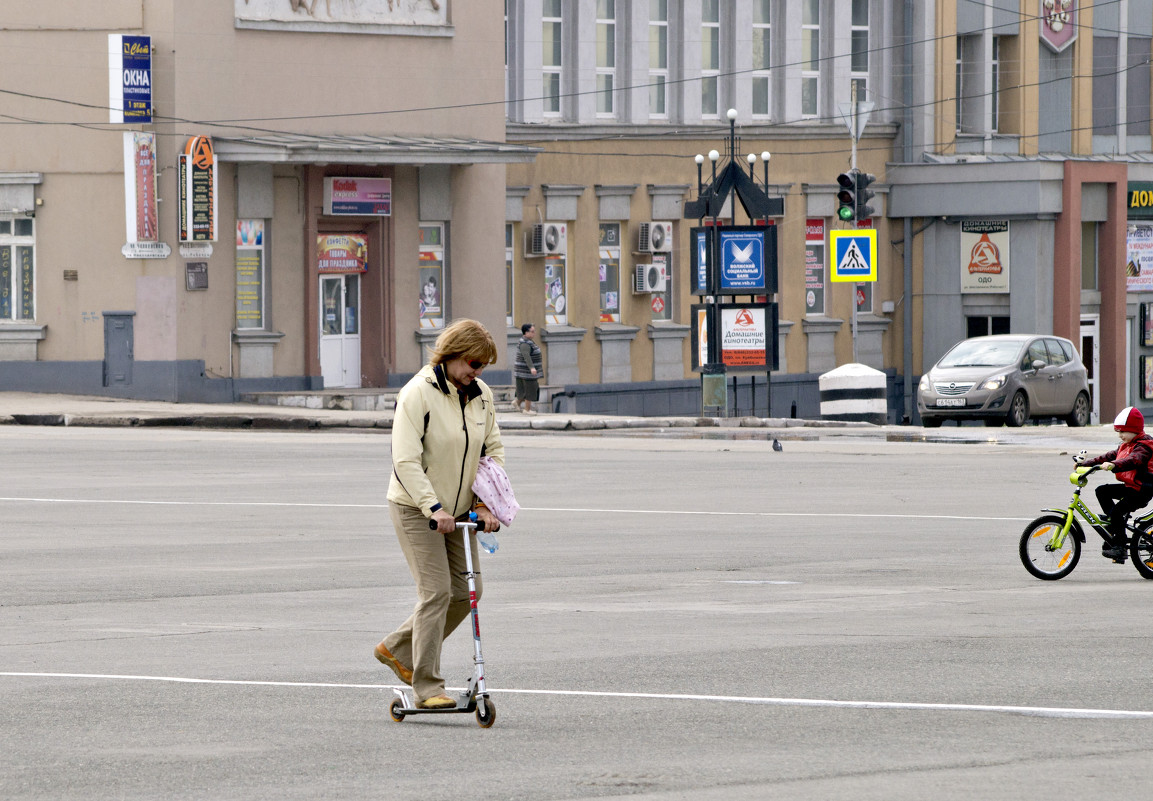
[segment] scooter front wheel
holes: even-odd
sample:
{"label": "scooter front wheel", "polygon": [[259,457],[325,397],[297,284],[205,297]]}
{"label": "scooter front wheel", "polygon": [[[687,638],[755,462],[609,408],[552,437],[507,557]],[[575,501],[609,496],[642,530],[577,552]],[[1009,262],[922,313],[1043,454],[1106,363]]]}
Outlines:
{"label": "scooter front wheel", "polygon": [[1138,572],[1143,578],[1153,580],[1153,530],[1153,526],[1148,525],[1137,532],[1132,538],[1130,545],[1130,556],[1134,565]]}
{"label": "scooter front wheel", "polygon": [[1063,578],[1073,571],[1081,557],[1081,543],[1074,531],[1070,530],[1059,548],[1054,549],[1051,544],[1054,537],[1064,525],[1065,518],[1055,515],[1043,515],[1030,523],[1025,529],[1021,537],[1019,548],[1020,559],[1025,568],[1035,577],[1044,580],[1057,580]]}
{"label": "scooter front wheel", "polygon": [[484,698],[475,713],[478,724],[481,728],[489,728],[495,723],[496,715],[496,711],[495,706],[490,699]]}
{"label": "scooter front wheel", "polygon": [[394,722],[401,722],[405,719],[405,714],[403,711],[404,705],[401,699],[397,698],[392,701],[389,708],[390,716]]}

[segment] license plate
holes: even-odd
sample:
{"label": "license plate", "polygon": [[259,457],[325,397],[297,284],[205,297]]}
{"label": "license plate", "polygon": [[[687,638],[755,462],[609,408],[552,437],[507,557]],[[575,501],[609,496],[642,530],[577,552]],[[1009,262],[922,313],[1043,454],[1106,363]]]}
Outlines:
{"label": "license plate", "polygon": [[965,400],[961,398],[938,398],[936,401],[936,407],[963,407],[965,404]]}

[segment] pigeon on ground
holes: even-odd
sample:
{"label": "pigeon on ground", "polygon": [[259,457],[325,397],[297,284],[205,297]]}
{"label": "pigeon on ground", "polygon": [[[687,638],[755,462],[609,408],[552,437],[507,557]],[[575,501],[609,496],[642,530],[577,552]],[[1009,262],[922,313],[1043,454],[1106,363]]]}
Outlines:
{"label": "pigeon on ground", "polygon": [[773,450],[779,452],[783,451],[783,447],[778,439],[774,439],[772,445]]}

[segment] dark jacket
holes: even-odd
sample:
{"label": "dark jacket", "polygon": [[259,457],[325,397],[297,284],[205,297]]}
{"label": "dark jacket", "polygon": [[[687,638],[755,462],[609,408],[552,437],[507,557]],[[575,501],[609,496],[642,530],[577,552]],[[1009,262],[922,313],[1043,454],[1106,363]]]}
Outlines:
{"label": "dark jacket", "polygon": [[1153,474],[1150,470],[1150,460],[1153,455],[1153,437],[1143,433],[1128,443],[1123,443],[1115,450],[1082,462],[1082,466],[1092,466],[1106,462],[1114,462],[1114,476],[1125,485],[1134,489],[1153,489]]}
{"label": "dark jacket", "polygon": [[[514,368],[514,377],[525,379],[541,379],[543,367],[542,353],[540,348],[535,341],[527,337],[522,337],[518,343]],[[538,370],[535,376],[530,369],[534,367]]]}

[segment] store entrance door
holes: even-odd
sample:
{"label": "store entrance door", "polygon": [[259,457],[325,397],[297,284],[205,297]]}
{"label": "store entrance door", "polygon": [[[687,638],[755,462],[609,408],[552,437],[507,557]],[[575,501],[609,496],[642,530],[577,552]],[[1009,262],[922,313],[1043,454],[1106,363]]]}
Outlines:
{"label": "store entrance door", "polygon": [[1088,374],[1088,382],[1092,401],[1090,423],[1094,425],[1100,423],[1100,401],[1097,387],[1100,361],[1099,334],[1099,317],[1095,315],[1083,315],[1080,322],[1081,357]]}
{"label": "store entrance door", "polygon": [[360,289],[360,275],[355,273],[324,275],[320,276],[320,354],[321,370],[325,388],[359,388],[361,384]]}

